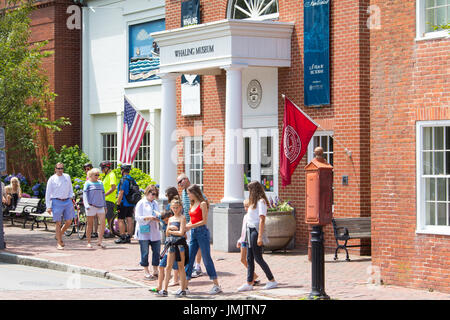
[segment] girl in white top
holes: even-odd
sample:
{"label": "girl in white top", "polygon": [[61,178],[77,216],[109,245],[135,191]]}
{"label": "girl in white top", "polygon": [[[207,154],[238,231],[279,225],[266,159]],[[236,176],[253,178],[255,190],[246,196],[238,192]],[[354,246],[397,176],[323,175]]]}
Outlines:
{"label": "girl in white top", "polygon": [[247,261],[248,265],[247,272],[247,283],[238,288],[238,291],[248,291],[253,289],[255,261],[259,264],[269,281],[265,286],[264,289],[270,289],[274,288],[278,285],[273,276],[269,267],[262,257],[263,250],[262,249],[263,245],[267,240],[264,230],[265,228],[265,218],[267,214],[267,209],[269,203],[265,194],[263,186],[257,181],[253,181],[248,185],[249,193],[249,206],[246,223],[247,227],[246,240],[249,246],[247,253]]}
{"label": "girl in white top", "polygon": [[[135,237],[139,240],[141,255],[141,260],[140,265],[144,267],[145,279],[150,280],[155,280],[158,274],[159,258],[161,246],[161,236],[159,226],[159,216],[160,216],[158,204],[156,200],[158,198],[159,192],[158,188],[154,185],[150,185],[145,189],[144,194],[145,195],[137,204],[135,208],[135,214],[136,226]],[[153,274],[150,274],[149,267],[149,250],[150,246],[152,250],[152,260]]]}
{"label": "girl in white top", "polygon": [[[246,268],[248,267],[247,260],[247,253],[248,243],[246,242],[247,224],[247,214],[249,206],[249,200],[245,199],[243,203],[246,213],[243,218],[242,228],[241,233],[241,237],[238,239],[236,247],[240,249],[241,257],[241,262],[245,267]],[[254,277],[253,285],[256,285],[260,283],[260,281],[255,279],[259,278],[255,272]]]}

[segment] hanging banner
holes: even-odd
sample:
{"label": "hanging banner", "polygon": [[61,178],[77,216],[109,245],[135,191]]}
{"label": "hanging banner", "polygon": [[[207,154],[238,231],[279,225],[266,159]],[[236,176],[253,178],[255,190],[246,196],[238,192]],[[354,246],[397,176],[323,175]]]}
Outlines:
{"label": "hanging banner", "polygon": [[330,0],[304,0],[304,102],[305,106],[318,106],[330,104],[330,83],[329,48],[330,38],[329,34],[330,8]]}
{"label": "hanging banner", "polygon": [[201,106],[200,99],[200,75],[192,75],[184,74],[181,78],[181,94],[182,116],[201,115],[200,104]]}
{"label": "hanging banner", "polygon": [[[181,78],[181,97],[182,115],[184,116],[201,115],[200,85],[200,75],[192,75],[184,74]],[[181,3],[181,27],[187,27],[187,26],[200,24],[200,0],[188,0]],[[204,53],[214,52],[214,46],[212,45],[203,47],[180,50],[175,52],[175,56],[188,56],[192,54],[206,54]]]}
{"label": "hanging banner", "polygon": [[198,0],[189,0],[187,1],[183,1],[181,4],[181,27],[185,27],[187,26],[200,24],[200,1]]}

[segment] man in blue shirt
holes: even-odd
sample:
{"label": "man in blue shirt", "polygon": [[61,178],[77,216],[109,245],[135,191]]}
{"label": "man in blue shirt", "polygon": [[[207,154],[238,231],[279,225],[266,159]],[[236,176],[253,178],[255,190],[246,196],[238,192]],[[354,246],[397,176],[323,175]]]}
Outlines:
{"label": "man in blue shirt", "polygon": [[[118,218],[119,224],[120,238],[114,242],[118,244],[125,243],[130,243],[133,232],[134,223],[133,218],[135,205],[128,202],[126,197],[129,193],[130,189],[130,179],[133,179],[129,174],[131,170],[131,165],[122,165],[121,168],[122,178],[120,181],[118,188],[118,195],[116,203],[118,207]],[[125,218],[126,220],[126,231],[125,228]]]}

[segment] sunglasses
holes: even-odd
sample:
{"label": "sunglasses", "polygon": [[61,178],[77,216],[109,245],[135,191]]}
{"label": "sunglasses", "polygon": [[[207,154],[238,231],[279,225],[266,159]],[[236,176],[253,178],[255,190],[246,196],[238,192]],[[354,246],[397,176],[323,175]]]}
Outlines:
{"label": "sunglasses", "polygon": [[179,179],[178,184],[179,184],[183,183],[181,182],[186,178],[184,178],[180,180]]}
{"label": "sunglasses", "polygon": [[60,170],[64,170],[64,168],[57,167],[54,169]]}
{"label": "sunglasses", "polygon": [[153,192],[150,192],[152,193],[148,193],[154,196],[158,195],[157,194]]}

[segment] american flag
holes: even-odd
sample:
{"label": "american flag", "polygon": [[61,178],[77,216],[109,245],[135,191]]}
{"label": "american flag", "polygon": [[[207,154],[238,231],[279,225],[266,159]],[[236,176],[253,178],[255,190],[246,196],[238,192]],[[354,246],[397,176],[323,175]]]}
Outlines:
{"label": "american flag", "polygon": [[125,96],[124,98],[124,115],[123,132],[120,156],[119,161],[126,164],[132,164],[135,158],[143,139],[145,133],[148,126],[148,122],[135,110]]}

